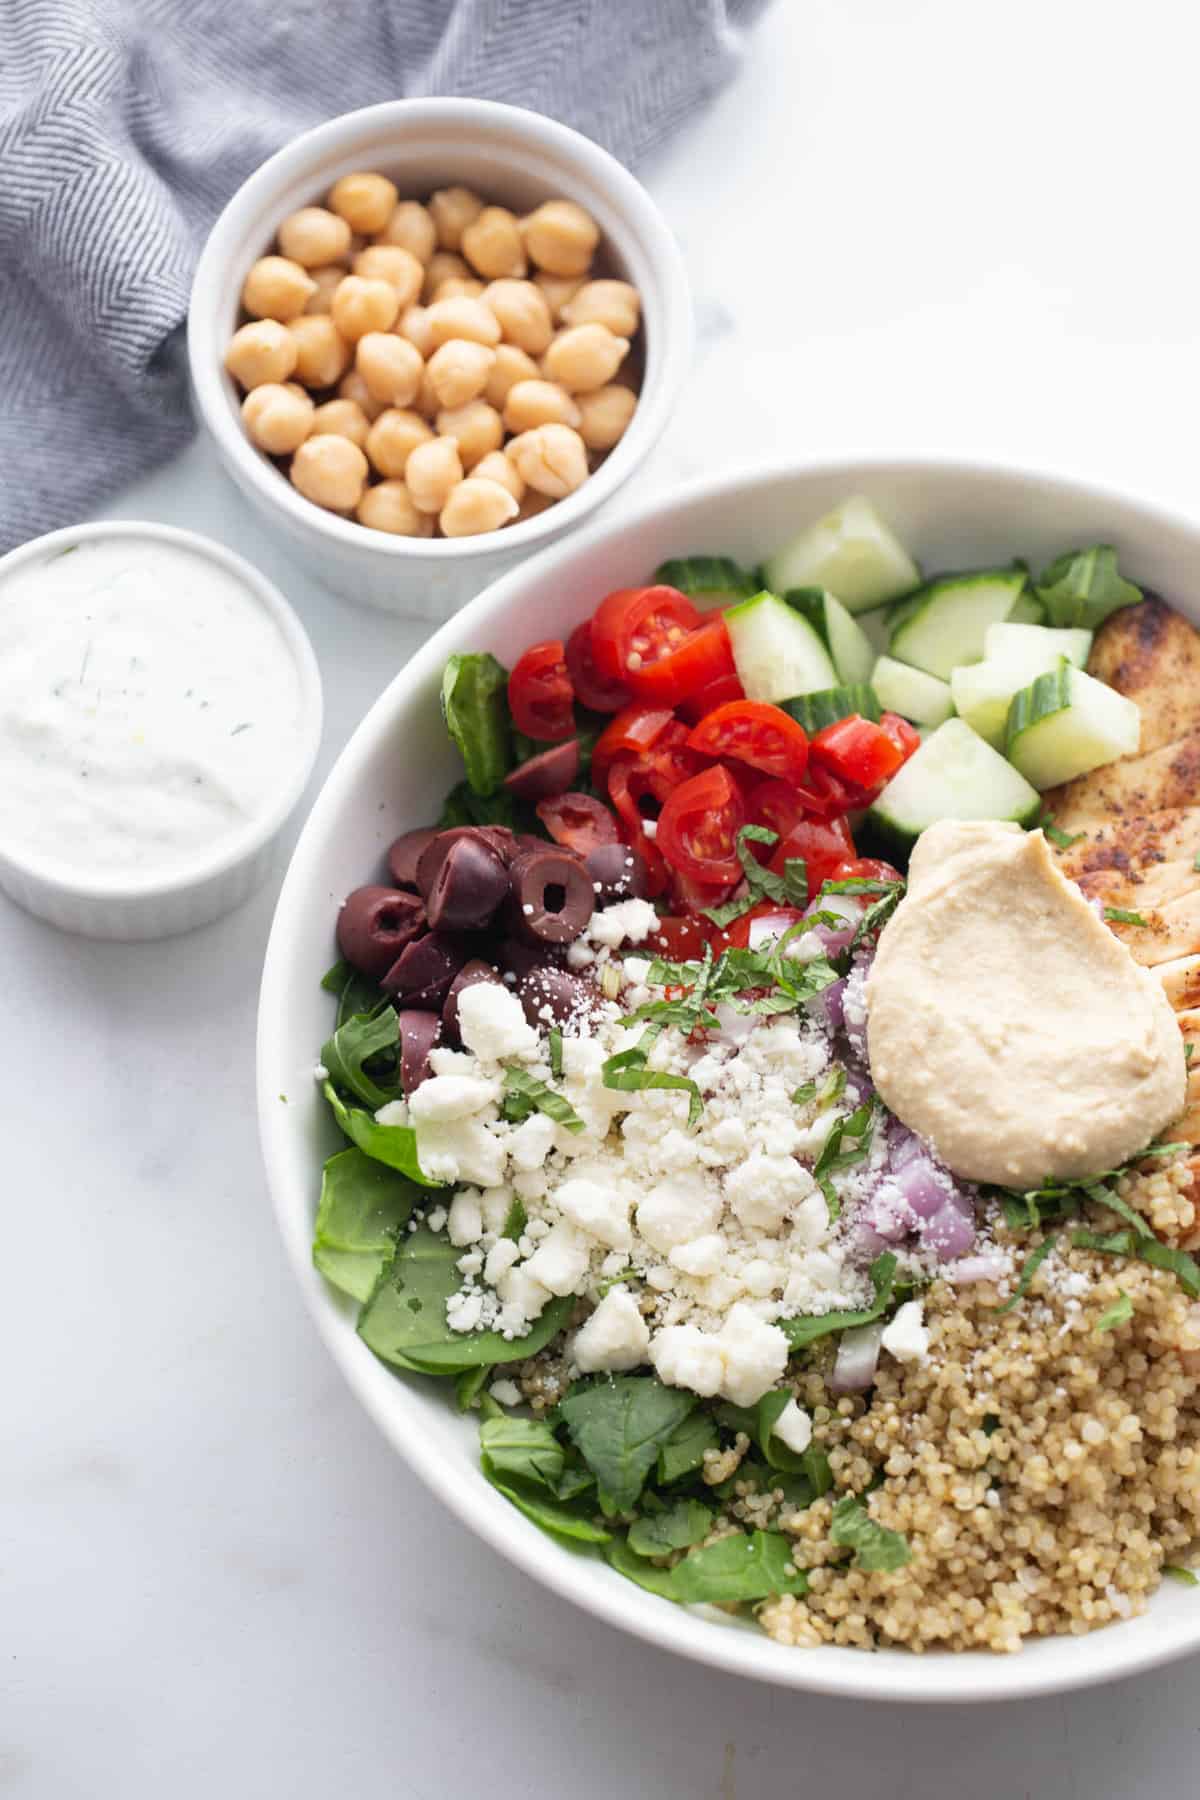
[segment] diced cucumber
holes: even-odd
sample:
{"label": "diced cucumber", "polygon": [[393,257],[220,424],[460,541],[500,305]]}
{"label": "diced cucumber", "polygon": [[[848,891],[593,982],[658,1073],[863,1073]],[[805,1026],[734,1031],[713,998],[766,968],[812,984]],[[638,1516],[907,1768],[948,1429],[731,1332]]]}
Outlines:
{"label": "diced cucumber", "polygon": [[762,584],[753,575],[732,559],[722,556],[697,556],[669,560],[660,565],[652,577],[652,583],[672,586],[706,609],[751,596],[758,592]]}
{"label": "diced cucumber", "polygon": [[908,848],[926,828],[943,819],[989,819],[1031,825],[1041,809],[1038,793],[1004,758],[958,718],[951,718],[935,730],[918,748],[883,791],[869,813],[870,820],[884,838]]}
{"label": "diced cucumber", "polygon": [[853,496],[798,534],[771,557],[763,567],[770,586],[780,593],[796,588],[818,586],[830,590],[854,614],[910,592],[921,580],[917,565],[869,501],[863,496]]}
{"label": "diced cucumber", "polygon": [[1001,661],[1043,657],[1051,659],[1031,674],[1047,672],[1056,665],[1059,657],[1064,656],[1077,667],[1085,669],[1094,635],[1090,630],[1079,628],[1056,628],[1010,620],[989,626],[985,639],[985,659]]}
{"label": "diced cucumber", "polygon": [[1009,617],[1009,622],[1039,625],[1046,623],[1046,608],[1031,585],[1021,593]]}
{"label": "diced cucumber", "polygon": [[1140,710],[1135,702],[1063,660],[1055,670],[1041,676],[1014,695],[1009,708],[1006,731],[1006,752],[1015,767],[1039,790],[1050,788],[1138,750],[1140,741]]}
{"label": "diced cucumber", "polygon": [[889,619],[892,608],[891,603],[861,611],[855,614],[855,622],[863,632],[877,656],[887,652],[890,632]]}
{"label": "diced cucumber", "polygon": [[951,674],[950,687],[955,710],[977,734],[996,749],[1003,751],[1009,705],[1013,695],[1030,679],[1032,672],[1012,662],[986,661],[957,668]]}
{"label": "diced cucumber", "polygon": [[838,684],[835,668],[814,627],[797,611],[776,595],[765,591],[728,609],[723,615],[729,632],[736,670],[748,699],[777,702],[807,693],[831,689]]}
{"label": "diced cucumber", "polygon": [[885,655],[876,662],[872,682],[882,708],[894,712],[918,725],[938,726],[951,716],[955,709],[950,686],[939,678]]}
{"label": "diced cucumber", "polygon": [[1028,582],[1025,568],[1013,567],[934,578],[901,603],[892,615],[889,654],[948,682],[954,668],[983,660],[987,627],[1008,618]]}
{"label": "diced cucumber", "polygon": [[873,687],[868,684],[855,684],[793,697],[781,702],[782,708],[800,723],[811,737],[827,726],[854,714],[878,723],[881,710],[879,700]]}
{"label": "diced cucumber", "polygon": [[846,684],[862,683],[869,680],[877,656],[867,636],[847,609],[835,596],[819,588],[792,589],[784,596],[788,604],[800,611],[818,633],[830,653],[839,681]]}

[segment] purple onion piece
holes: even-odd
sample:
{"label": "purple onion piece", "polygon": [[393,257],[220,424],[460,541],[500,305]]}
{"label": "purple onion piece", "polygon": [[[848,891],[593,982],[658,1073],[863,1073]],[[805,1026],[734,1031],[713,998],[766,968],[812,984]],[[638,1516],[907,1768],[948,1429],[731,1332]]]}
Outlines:
{"label": "purple onion piece", "polygon": [[893,1168],[892,1179],[911,1211],[918,1219],[930,1220],[952,1201],[952,1189],[947,1179],[924,1152],[919,1151],[916,1155],[910,1157],[898,1168]]}
{"label": "purple onion piece", "polygon": [[846,978],[841,978],[822,990],[818,997],[830,1031],[836,1035],[843,1034],[845,1026],[844,1005]]}
{"label": "purple onion piece", "polygon": [[963,1256],[973,1248],[976,1234],[973,1221],[965,1217],[959,1206],[947,1199],[946,1204],[924,1224],[921,1234],[922,1241],[932,1247],[940,1262],[951,1262]]}
{"label": "purple onion piece", "polygon": [[827,895],[812,901],[805,910],[805,918],[821,912],[833,913],[848,920],[843,928],[836,928],[822,923],[813,926],[806,936],[818,940],[827,956],[834,956],[848,948],[854,936],[862,910],[861,905],[851,896]]}
{"label": "purple onion piece", "polygon": [[1001,1252],[984,1252],[978,1254],[961,1257],[946,1268],[946,1279],[956,1285],[998,1280],[1008,1273],[1010,1260]]}

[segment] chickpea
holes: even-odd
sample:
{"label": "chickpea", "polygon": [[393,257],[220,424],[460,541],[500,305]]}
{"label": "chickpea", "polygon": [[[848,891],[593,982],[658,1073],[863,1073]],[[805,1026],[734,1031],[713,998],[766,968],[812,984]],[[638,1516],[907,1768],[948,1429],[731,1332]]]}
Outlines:
{"label": "chickpea", "polygon": [[615,335],[600,323],[573,326],[557,335],[542,359],[542,368],[547,377],[573,392],[591,391],[608,383],[619,367],[629,349],[629,341]]}
{"label": "chickpea", "polygon": [[409,456],[405,470],[406,483],[415,505],[420,511],[432,514],[440,513],[454,486],[464,477],[457,442],[452,438],[439,436],[416,446]]}
{"label": "chickpea", "polygon": [[580,411],[569,393],[555,383],[538,379],[518,382],[510,389],[503,411],[504,424],[510,432],[520,433],[544,424],[555,422],[575,427],[580,424]]}
{"label": "chickpea", "polygon": [[486,206],[462,232],[461,251],[473,268],[489,279],[524,276],[528,269],[517,218],[511,212],[499,206]]}
{"label": "chickpea", "polygon": [[298,380],[309,388],[323,388],[335,386],[345,372],[350,360],[351,350],[330,315],[303,315],[287,327],[296,344],[298,352],[295,373]]}
{"label": "chickpea", "polygon": [[376,399],[371,393],[358,370],[353,368],[344,376],[338,385],[337,392],[339,398],[353,401],[360,407],[369,421],[375,420],[385,409],[383,402]]}
{"label": "chickpea", "polygon": [[356,509],[356,516],[361,524],[370,528],[404,536],[429,537],[433,535],[434,523],[432,516],[417,509],[404,481],[391,479],[383,481],[366,490]]}
{"label": "chickpea", "polygon": [[555,499],[564,497],[581,486],[588,476],[587,453],[582,439],[576,431],[564,424],[550,423],[526,432],[512,439],[507,446],[507,453],[528,486]]}
{"label": "chickpea", "polygon": [[485,292],[484,283],[472,278],[450,277],[439,284],[430,299],[434,302],[444,299],[459,298],[482,299]]}
{"label": "chickpea", "polygon": [[438,518],[443,535],[450,538],[485,533],[498,529],[517,516],[518,503],[506,488],[488,479],[472,476],[456,484]]}
{"label": "chickpea", "polygon": [[330,313],[333,294],[337,287],[349,271],[343,264],[330,264],[310,271],[316,290],[310,297],[304,308],[304,313],[310,315]]}
{"label": "chickpea", "polygon": [[493,349],[500,341],[501,331],[495,316],[482,300],[460,297],[436,301],[428,309],[428,323],[435,347],[454,338],[472,340]]}
{"label": "chickpea", "polygon": [[279,384],[287,381],[295,369],[297,354],[295,343],[286,327],[276,320],[264,319],[242,326],[232,337],[225,353],[225,368],[243,388],[249,390],[266,383]]}
{"label": "chickpea", "polygon": [[631,284],[617,280],[595,280],[583,284],[561,309],[561,318],[569,327],[593,323],[600,324],[619,337],[632,337],[638,327],[640,315],[640,295]]}
{"label": "chickpea", "polygon": [[591,451],[605,451],[612,448],[621,438],[629,424],[637,405],[637,395],[627,388],[619,385],[607,385],[578,397],[578,406],[581,417],[578,429],[585,444]]}
{"label": "chickpea", "polygon": [[512,387],[519,382],[541,377],[538,366],[525,351],[513,345],[502,343],[496,349],[493,368],[484,391],[484,398],[498,410],[502,410]]}
{"label": "chickpea", "polygon": [[370,332],[359,340],[356,352],[356,367],[373,396],[388,406],[408,406],[417,395],[421,382],[424,366],[419,352],[408,340],[391,332]]}
{"label": "chickpea", "polygon": [[269,318],[286,323],[298,317],[316,288],[316,284],[300,264],[282,256],[268,255],[255,262],[245,278],[241,298],[245,311],[256,318]]}
{"label": "chickpea", "polygon": [[377,173],[355,172],[341,178],[334,186],[329,195],[329,206],[357,233],[371,235],[384,229],[397,205],[398,193],[396,186],[387,178]]}
{"label": "chickpea", "polygon": [[504,279],[491,282],[483,297],[497,319],[506,340],[535,356],[545,351],[553,336],[553,326],[545,297],[533,283],[525,280]]}
{"label": "chickpea", "polygon": [[310,433],[315,409],[311,400],[297,385],[263,384],[250,391],[242,404],[242,418],[252,442],[270,455],[286,455],[297,449]]}
{"label": "chickpea", "polygon": [[394,329],[415,346],[424,359],[428,360],[435,348],[432,335],[428,322],[427,309],[420,305],[413,305],[404,310]]}
{"label": "chickpea", "polygon": [[463,231],[482,213],[484,203],[474,192],[462,186],[452,186],[431,195],[428,208],[437,233],[438,245],[443,250],[457,252],[460,248]]}
{"label": "chickpea", "polygon": [[398,309],[402,312],[415,302],[421,290],[424,278],[424,267],[411,253],[401,247],[378,245],[372,245],[356,254],[353,264],[353,273],[365,279],[387,281],[397,293]]}
{"label": "chickpea", "polygon": [[501,449],[489,453],[476,464],[472,472],[472,478],[494,481],[506,489],[519,503],[525,495],[526,485],[513,463]]}
{"label": "chickpea", "polygon": [[426,366],[418,393],[414,403],[415,409],[427,419],[433,420],[441,407],[433,388],[427,364]]}
{"label": "chickpea", "polygon": [[397,246],[406,249],[423,265],[428,265],[436,249],[436,230],[431,216],[426,208],[417,201],[407,200],[398,203],[387,222],[376,236],[376,242],[381,245]]}
{"label": "chickpea", "polygon": [[558,276],[580,276],[586,272],[599,241],[599,229],[585,209],[570,200],[552,200],[540,206],[522,222],[522,234],[526,251],[538,267]]}
{"label": "chickpea", "polygon": [[535,284],[546,300],[553,321],[558,324],[562,319],[563,309],[585,283],[585,276],[562,277],[539,271],[534,277]]}
{"label": "chickpea", "polygon": [[319,506],[336,512],[347,513],[355,508],[362,496],[368,476],[368,463],[363,451],[345,436],[325,434],[307,439],[299,447],[293,457],[290,469],[290,479],[300,493]]}
{"label": "chickpea", "polygon": [[353,342],[371,332],[387,333],[395,321],[400,309],[397,292],[388,281],[350,275],[338,286],[331,304],[331,315],[343,337]]}
{"label": "chickpea", "polygon": [[362,408],[352,400],[337,398],[322,404],[315,409],[310,436],[329,434],[346,437],[361,449],[365,445],[370,427],[370,422]]}
{"label": "chickpea", "polygon": [[431,387],[442,407],[459,407],[482,393],[495,360],[495,351],[480,343],[458,339],[449,339],[435,351],[428,364]]}
{"label": "chickpea", "polygon": [[470,470],[486,455],[500,448],[504,441],[505,433],[500,413],[481,399],[474,399],[459,407],[440,410],[436,417],[436,426],[439,436],[456,440],[463,468]]}
{"label": "chickpea", "polygon": [[432,301],[437,290],[447,279],[471,279],[471,269],[464,259],[450,252],[437,251],[427,264],[421,299],[426,306]]}
{"label": "chickpea", "polygon": [[410,455],[420,444],[432,441],[434,435],[429,425],[417,412],[408,409],[390,408],[380,414],[370,427],[365,446],[371,464],[384,477],[397,478],[403,475]]}
{"label": "chickpea", "polygon": [[344,219],[320,206],[309,206],[300,209],[283,220],[278,229],[278,245],[283,256],[306,268],[313,268],[342,260],[350,253],[351,229]]}

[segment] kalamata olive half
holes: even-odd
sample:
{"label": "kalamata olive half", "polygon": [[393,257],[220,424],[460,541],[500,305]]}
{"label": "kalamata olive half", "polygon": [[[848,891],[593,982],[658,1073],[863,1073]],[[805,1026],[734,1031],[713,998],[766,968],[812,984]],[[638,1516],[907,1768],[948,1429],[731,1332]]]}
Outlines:
{"label": "kalamata olive half", "polygon": [[514,975],[519,980],[534,969],[546,966],[561,966],[565,952],[564,948],[543,943],[526,943],[513,938],[505,938],[496,952],[497,961],[501,969]]}
{"label": "kalamata olive half", "polygon": [[451,845],[441,863],[426,902],[429,923],[434,930],[481,930],[486,927],[499,906],[509,893],[509,873],[497,852],[482,837],[463,836]]}
{"label": "kalamata olive half", "polygon": [[564,793],[572,787],[578,776],[580,765],[580,752],[577,738],[542,751],[523,763],[504,778],[504,788],[520,798],[535,801]]}
{"label": "kalamata olive half", "polygon": [[512,894],[512,917],[517,934],[529,941],[563,944],[573,941],[583,932],[594,909],[594,891],[581,858],[552,847],[520,854],[509,871]]}
{"label": "kalamata olive half", "polygon": [[586,854],[585,867],[593,883],[594,901],[597,908],[625,899],[645,897],[648,873],[645,861],[638,852],[622,844],[601,844]]}
{"label": "kalamata olive half", "polygon": [[430,933],[409,945],[383,975],[381,985],[386,993],[398,995],[408,1007],[440,1011],[451,982],[468,958],[469,952],[464,942],[442,933]]}
{"label": "kalamata olive half", "polygon": [[458,1010],[459,997],[465,988],[482,983],[500,984],[500,978],[493,966],[481,959],[475,958],[465,964],[452,981],[442,1012],[442,1022],[448,1041],[452,1044],[459,1043]]}
{"label": "kalamata olive half", "polygon": [[518,982],[517,993],[528,1021],[535,1029],[546,1031],[554,1024],[580,1027],[595,1010],[601,997],[594,983],[562,968],[548,965],[529,970]]}
{"label": "kalamata olive half", "polygon": [[465,838],[472,838],[488,845],[501,859],[506,867],[516,853],[515,835],[505,827],[462,826],[448,828],[434,834],[419,855],[416,868],[417,885],[422,897],[428,899],[442,864],[452,845]]}
{"label": "kalamata olive half", "polygon": [[399,1029],[401,1053],[401,1085],[407,1097],[430,1075],[429,1056],[441,1036],[442,1022],[437,1013],[425,1010],[405,1009],[399,1012]]}
{"label": "kalamata olive half", "polygon": [[384,975],[403,951],[426,927],[425,910],[419,898],[411,893],[378,885],[368,885],[352,891],[339,911],[336,928],[337,943],[343,957],[360,972],[377,981]]}
{"label": "kalamata olive half", "polygon": [[421,853],[438,834],[435,828],[422,828],[408,831],[396,839],[387,851],[387,863],[392,882],[398,888],[418,890],[417,866]]}

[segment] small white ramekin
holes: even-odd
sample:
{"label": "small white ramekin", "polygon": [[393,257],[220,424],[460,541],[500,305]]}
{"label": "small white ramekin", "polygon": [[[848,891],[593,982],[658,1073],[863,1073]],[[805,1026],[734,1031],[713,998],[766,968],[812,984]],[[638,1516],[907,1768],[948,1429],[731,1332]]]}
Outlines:
{"label": "small white ramekin", "polygon": [[[631,476],[660,436],[680,392],[691,358],[691,308],[684,262],[671,230],[643,187],[607,152],[572,130],[531,111],[476,99],[438,98],[384,103],[334,119],[296,139],[261,166],[237,191],[213,227],[194,275],[188,331],[190,373],[196,407],[227,471],[286,550],[335,593],[393,612],[441,621],[502,573],[591,514]],[[522,212],[550,197],[564,196],[586,207],[601,228],[607,264],[638,287],[642,302],[645,370],[638,406],[625,436],[578,491],[535,517],[493,534],[453,540],[410,539],[378,532],[319,508],[302,497],[275,465],[249,442],[240,419],[238,391],[223,367],[224,351],[237,322],[240,292],[249,266],[268,250],[280,221],[299,206],[317,201],[339,177],[357,169],[379,170],[394,179],[404,196],[423,196],[439,186],[462,182]]]}
{"label": "small white ramekin", "polygon": [[313,648],[298,618],[276,587],[244,559],[200,534],[154,523],[119,519],[70,527],[42,536],[0,558],[0,583],[18,568],[61,553],[77,544],[107,538],[132,538],[162,542],[204,557],[238,580],[276,624],[297,670],[302,700],[302,739],[287,782],[263,815],[176,875],[135,879],[98,874],[90,878],[37,858],[0,840],[0,888],[22,907],[61,929],[96,938],[130,941],[167,937],[210,923],[246,900],[268,873],[281,831],[304,792],[320,746],[323,712],[321,681]]}

